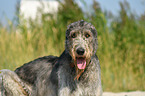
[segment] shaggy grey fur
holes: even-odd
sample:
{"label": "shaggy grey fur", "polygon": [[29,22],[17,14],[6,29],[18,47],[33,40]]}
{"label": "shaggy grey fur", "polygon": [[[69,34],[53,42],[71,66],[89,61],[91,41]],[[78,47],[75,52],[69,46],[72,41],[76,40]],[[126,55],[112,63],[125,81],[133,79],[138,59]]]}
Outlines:
{"label": "shaggy grey fur", "polygon": [[[66,34],[65,50],[64,51],[60,56],[61,57],[50,56],[42,57],[30,62],[25,64],[22,66],[18,68],[13,72],[9,70],[4,70],[1,72],[0,79],[0,96],[102,96],[101,77],[101,72],[98,58],[96,55],[96,51],[98,46],[97,39],[97,32],[94,26],[90,23],[89,23],[82,20],[81,21],[75,22],[71,24],[67,27]],[[81,61],[81,66],[79,65],[80,63]]]}

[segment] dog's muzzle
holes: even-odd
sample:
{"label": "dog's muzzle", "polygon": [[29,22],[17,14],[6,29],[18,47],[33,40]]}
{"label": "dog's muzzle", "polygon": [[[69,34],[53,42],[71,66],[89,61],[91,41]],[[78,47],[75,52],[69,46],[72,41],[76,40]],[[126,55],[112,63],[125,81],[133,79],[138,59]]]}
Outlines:
{"label": "dog's muzzle", "polygon": [[76,58],[78,70],[79,69],[82,70],[80,69],[85,69],[86,67],[86,59],[84,55],[85,55],[85,49],[81,48],[78,48],[76,51],[77,55]]}

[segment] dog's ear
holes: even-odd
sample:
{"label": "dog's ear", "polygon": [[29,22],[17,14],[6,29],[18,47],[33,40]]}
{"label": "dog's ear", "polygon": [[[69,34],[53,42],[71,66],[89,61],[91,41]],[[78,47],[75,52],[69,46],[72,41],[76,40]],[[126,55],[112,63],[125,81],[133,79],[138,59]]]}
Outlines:
{"label": "dog's ear", "polygon": [[91,31],[93,34],[96,39],[97,37],[97,32],[95,28],[96,27],[92,27],[91,25]]}
{"label": "dog's ear", "polygon": [[66,32],[66,39],[67,41],[71,30],[69,29],[67,29]]}
{"label": "dog's ear", "polygon": [[95,54],[98,48],[98,44],[97,35],[97,31],[93,25],[91,23],[90,29],[91,27],[91,31],[93,35],[94,40],[93,38],[94,42],[93,46],[94,48],[93,47],[94,51],[93,49],[94,54]]}
{"label": "dog's ear", "polygon": [[67,41],[71,30],[75,27],[76,23],[76,22],[72,23],[71,24],[67,26],[66,35],[66,39]]}

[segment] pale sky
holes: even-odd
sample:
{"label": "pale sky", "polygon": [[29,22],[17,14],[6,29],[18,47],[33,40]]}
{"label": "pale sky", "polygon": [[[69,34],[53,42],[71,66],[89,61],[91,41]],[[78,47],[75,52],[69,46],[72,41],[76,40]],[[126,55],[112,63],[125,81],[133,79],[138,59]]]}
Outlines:
{"label": "pale sky", "polygon": [[[19,0],[0,0],[0,21],[4,24],[5,24],[7,20],[5,19],[7,18],[11,20],[13,20],[13,19],[15,15],[15,8],[16,2]],[[120,10],[119,2],[121,1],[125,1],[123,0],[97,0],[100,4],[102,9],[105,10],[111,11],[114,15],[117,15],[119,10]],[[138,15],[140,15],[144,13],[145,11],[145,0],[127,0],[129,3],[132,10],[130,10],[134,12]],[[93,0],[84,0],[87,2],[87,6],[89,7],[90,5],[91,5]],[[82,4],[80,2],[80,0],[76,0],[81,7]],[[88,9],[89,12],[89,8]]]}

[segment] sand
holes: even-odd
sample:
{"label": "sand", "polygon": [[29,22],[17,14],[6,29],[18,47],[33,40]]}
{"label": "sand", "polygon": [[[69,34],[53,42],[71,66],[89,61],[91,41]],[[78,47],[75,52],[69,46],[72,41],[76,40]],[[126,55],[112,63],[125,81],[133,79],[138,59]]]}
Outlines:
{"label": "sand", "polygon": [[103,96],[145,96],[145,91],[135,91],[131,92],[122,92],[118,93],[106,92],[103,93]]}

